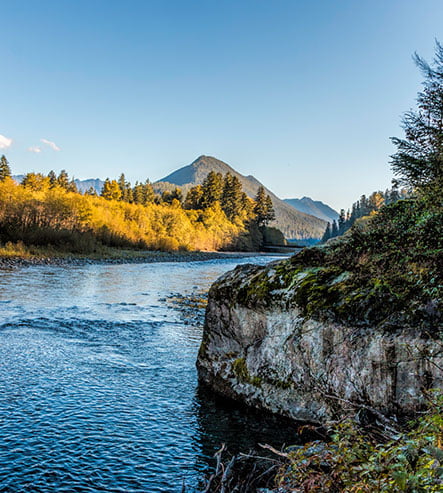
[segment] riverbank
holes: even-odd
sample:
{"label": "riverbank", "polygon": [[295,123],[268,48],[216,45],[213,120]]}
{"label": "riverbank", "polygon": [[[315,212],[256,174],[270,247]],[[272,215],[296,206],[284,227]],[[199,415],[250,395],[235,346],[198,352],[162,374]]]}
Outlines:
{"label": "riverbank", "polygon": [[262,256],[277,256],[275,254],[256,252],[206,252],[202,251],[188,252],[139,251],[116,249],[108,249],[103,253],[88,255],[75,255],[66,253],[55,253],[45,254],[41,253],[21,255],[0,255],[0,268],[7,268],[19,266],[44,265],[81,265],[104,264],[128,264],[145,263],[168,262],[194,262],[207,261],[221,259],[244,258]]}

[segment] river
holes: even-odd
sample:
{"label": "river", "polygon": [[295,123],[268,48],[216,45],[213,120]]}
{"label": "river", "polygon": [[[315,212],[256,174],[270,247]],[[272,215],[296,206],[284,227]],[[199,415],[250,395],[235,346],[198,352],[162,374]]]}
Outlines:
{"label": "river", "polygon": [[202,332],[201,317],[186,318],[171,297],[200,295],[219,276],[241,262],[266,263],[273,257],[256,257],[244,259],[225,259],[201,262],[68,266],[32,266],[0,271],[0,492],[180,492],[184,481],[188,492],[199,492],[205,477],[214,465],[213,455],[223,441],[232,452],[247,451],[261,441],[277,446],[291,441],[295,429],[276,420],[220,401],[198,387],[195,363]]}

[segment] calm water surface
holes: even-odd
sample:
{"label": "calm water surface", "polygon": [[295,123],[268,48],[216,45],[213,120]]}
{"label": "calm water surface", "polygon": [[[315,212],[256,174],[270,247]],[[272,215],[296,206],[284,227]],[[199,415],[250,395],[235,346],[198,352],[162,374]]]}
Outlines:
{"label": "calm water surface", "polygon": [[215,401],[211,395],[197,388],[195,362],[203,329],[199,323],[189,324],[169,300],[172,293],[191,295],[206,290],[213,280],[226,271],[243,262],[265,263],[273,259],[267,256],[251,259],[231,259],[206,262],[73,266],[37,266],[0,271],[0,491],[23,492],[179,492],[184,480],[190,493],[199,491],[203,479],[214,464],[212,456],[224,441],[232,451],[247,450],[259,441],[278,445],[290,442],[295,431],[274,420]]}

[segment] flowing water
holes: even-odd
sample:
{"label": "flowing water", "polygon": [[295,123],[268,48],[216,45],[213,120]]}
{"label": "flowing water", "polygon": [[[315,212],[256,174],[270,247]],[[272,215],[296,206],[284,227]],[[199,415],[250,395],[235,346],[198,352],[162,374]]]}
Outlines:
{"label": "flowing water", "polygon": [[225,441],[232,452],[247,451],[259,441],[278,445],[291,441],[295,430],[271,418],[215,400],[211,394],[198,388],[195,364],[202,333],[199,317],[189,322],[169,299],[176,293],[186,296],[204,292],[215,278],[242,262],[264,263],[273,260],[270,256],[244,259],[226,259],[203,262],[69,266],[35,266],[0,270],[0,492],[179,492],[184,480],[188,492],[199,491],[203,479],[214,465],[213,454]]}

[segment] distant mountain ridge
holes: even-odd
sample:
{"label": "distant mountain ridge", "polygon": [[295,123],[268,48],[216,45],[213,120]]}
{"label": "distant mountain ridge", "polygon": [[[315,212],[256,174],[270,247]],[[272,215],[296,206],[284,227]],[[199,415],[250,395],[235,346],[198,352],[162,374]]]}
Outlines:
{"label": "distant mountain ridge", "polygon": [[[156,191],[164,191],[176,187],[181,187],[185,193],[191,187],[202,183],[208,173],[212,171],[224,174],[229,173],[237,177],[240,181],[246,194],[251,198],[255,198],[258,189],[262,184],[255,177],[242,175],[229,165],[213,157],[204,155],[199,157],[189,165],[182,167],[153,184]],[[322,219],[299,211],[279,198],[271,191],[265,187],[266,193],[270,195],[272,200],[276,215],[276,221],[272,224],[281,230],[287,239],[293,239],[321,238],[326,227],[326,222]]]}
{"label": "distant mountain ridge", "polygon": [[[185,195],[189,189],[198,184],[202,184],[208,173],[212,171],[224,174],[229,173],[237,177],[240,181],[246,194],[254,199],[261,184],[253,175],[244,176],[222,161],[210,156],[201,156],[190,164],[179,169],[153,184],[154,190],[158,193],[180,187]],[[280,229],[287,239],[311,240],[321,238],[326,228],[326,221],[312,214],[301,211],[277,197],[274,193],[265,187],[266,193],[271,196],[276,215],[276,220],[272,225]],[[84,194],[92,186],[99,195],[105,182],[98,178],[83,180],[75,179],[74,181],[79,191]],[[20,183],[25,175],[15,175],[12,179]]]}
{"label": "distant mountain ridge", "polygon": [[75,179],[74,181],[79,191],[79,192],[84,193],[92,187],[97,193],[98,194],[100,194],[103,187],[104,181],[98,178],[94,179],[87,179],[83,180]]}
{"label": "distant mountain ridge", "polygon": [[[74,181],[80,193],[84,193],[92,187],[100,195],[104,182],[104,181],[98,178],[94,179],[90,178],[92,179],[87,179],[83,180],[75,179]],[[13,175],[12,177],[17,183],[21,183],[25,175]]]}
{"label": "distant mountain ridge", "polygon": [[296,198],[288,199],[284,199],[284,202],[292,206],[299,211],[304,213],[309,214],[329,222],[331,222],[338,219],[339,213],[329,206],[321,201],[315,201],[309,197],[304,197],[300,199]]}

